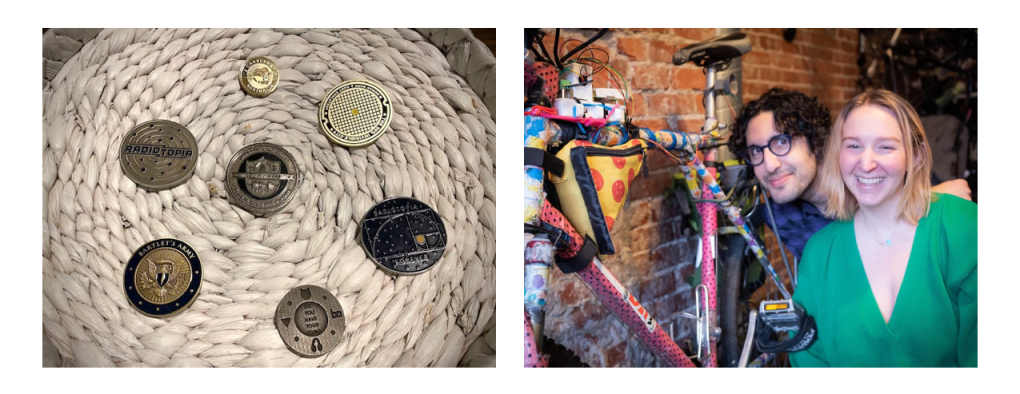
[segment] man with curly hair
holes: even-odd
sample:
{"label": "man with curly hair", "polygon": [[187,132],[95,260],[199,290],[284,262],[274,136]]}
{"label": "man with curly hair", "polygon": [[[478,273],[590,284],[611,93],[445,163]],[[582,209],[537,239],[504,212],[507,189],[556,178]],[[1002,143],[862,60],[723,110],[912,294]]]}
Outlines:
{"label": "man with curly hair", "polygon": [[[752,166],[757,180],[769,194],[775,218],[775,231],[795,257],[799,259],[809,238],[832,221],[823,215],[827,202],[825,196],[820,193],[816,179],[832,120],[828,109],[815,98],[796,91],[773,88],[746,106],[736,121],[729,142],[730,149]],[[965,180],[957,179],[934,186],[931,191],[952,194],[970,200],[971,190]]]}

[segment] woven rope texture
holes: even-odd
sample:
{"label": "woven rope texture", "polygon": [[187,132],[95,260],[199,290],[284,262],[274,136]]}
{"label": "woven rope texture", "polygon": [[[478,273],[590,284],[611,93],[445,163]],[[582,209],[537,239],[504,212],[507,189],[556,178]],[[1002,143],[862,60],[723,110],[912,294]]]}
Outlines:
{"label": "woven rope texture", "polygon": [[[43,332],[67,364],[81,366],[229,366],[258,367],[307,366],[456,366],[495,317],[495,123],[489,109],[470,84],[493,84],[482,92],[494,97],[495,63],[473,49],[475,41],[464,29],[282,30],[215,29],[155,30],[52,30],[44,33],[43,134]],[[357,238],[358,221],[377,201],[407,195],[431,205],[442,218],[450,240],[442,261],[424,275],[395,277],[384,273],[369,260]],[[205,274],[199,299],[181,314],[167,319],[147,318],[127,304],[122,282],[124,266],[135,249],[152,239],[179,238],[198,250]],[[198,163],[191,181],[170,190],[150,193],[138,187],[121,172],[119,150],[123,136],[138,123],[163,118],[185,125],[198,141]],[[265,141],[285,147],[296,159],[305,179],[293,200],[281,212],[259,218],[227,202],[224,183],[228,161],[242,146]],[[394,116],[388,131],[372,146],[350,149],[331,144],[318,130],[317,107],[325,92],[343,80],[370,79],[385,87],[393,102]],[[291,288],[305,284],[322,286],[337,296],[347,315],[347,328],[338,347],[321,358],[300,358],[286,348],[272,322],[278,303]],[[270,56],[282,72],[278,90],[262,100],[245,95],[237,82],[238,71],[246,57]]]}

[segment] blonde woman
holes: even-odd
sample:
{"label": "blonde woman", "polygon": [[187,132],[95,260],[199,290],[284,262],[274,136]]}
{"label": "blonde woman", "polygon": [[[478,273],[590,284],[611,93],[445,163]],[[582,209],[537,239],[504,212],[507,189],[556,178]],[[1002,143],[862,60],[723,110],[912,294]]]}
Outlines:
{"label": "blonde woman", "polygon": [[932,156],[918,115],[904,98],[886,90],[872,90],[855,96],[839,113],[827,143],[821,175],[822,189],[828,199],[825,215],[837,219],[812,237],[805,248],[794,300],[816,319],[818,340],[807,350],[791,354],[792,365],[800,367],[977,367],[977,204],[948,194],[932,193],[930,179]]}

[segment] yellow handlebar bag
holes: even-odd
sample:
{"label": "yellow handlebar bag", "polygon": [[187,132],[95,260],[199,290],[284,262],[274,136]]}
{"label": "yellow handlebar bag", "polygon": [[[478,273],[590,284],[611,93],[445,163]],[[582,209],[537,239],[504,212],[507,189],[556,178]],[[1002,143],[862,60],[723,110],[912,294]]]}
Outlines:
{"label": "yellow handlebar bag", "polygon": [[642,167],[645,153],[645,142],[638,140],[632,140],[615,147],[596,146],[587,141],[573,140],[564,146],[556,155],[564,164],[563,177],[550,173],[549,177],[555,188],[564,215],[581,236],[590,236],[595,242],[601,255],[615,255],[615,249],[609,233],[625,201],[632,183]]}

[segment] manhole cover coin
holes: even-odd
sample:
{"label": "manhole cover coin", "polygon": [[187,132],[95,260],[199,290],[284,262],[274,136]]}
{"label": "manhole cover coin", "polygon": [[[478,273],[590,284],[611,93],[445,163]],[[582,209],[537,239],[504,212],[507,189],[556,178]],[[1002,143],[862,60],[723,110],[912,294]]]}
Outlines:
{"label": "manhole cover coin", "polygon": [[349,80],[338,85],[327,93],[320,104],[319,113],[319,120],[321,129],[328,138],[337,144],[349,147],[358,147],[370,144],[377,140],[388,127],[392,118],[392,104],[386,92],[380,85],[368,80]]}

